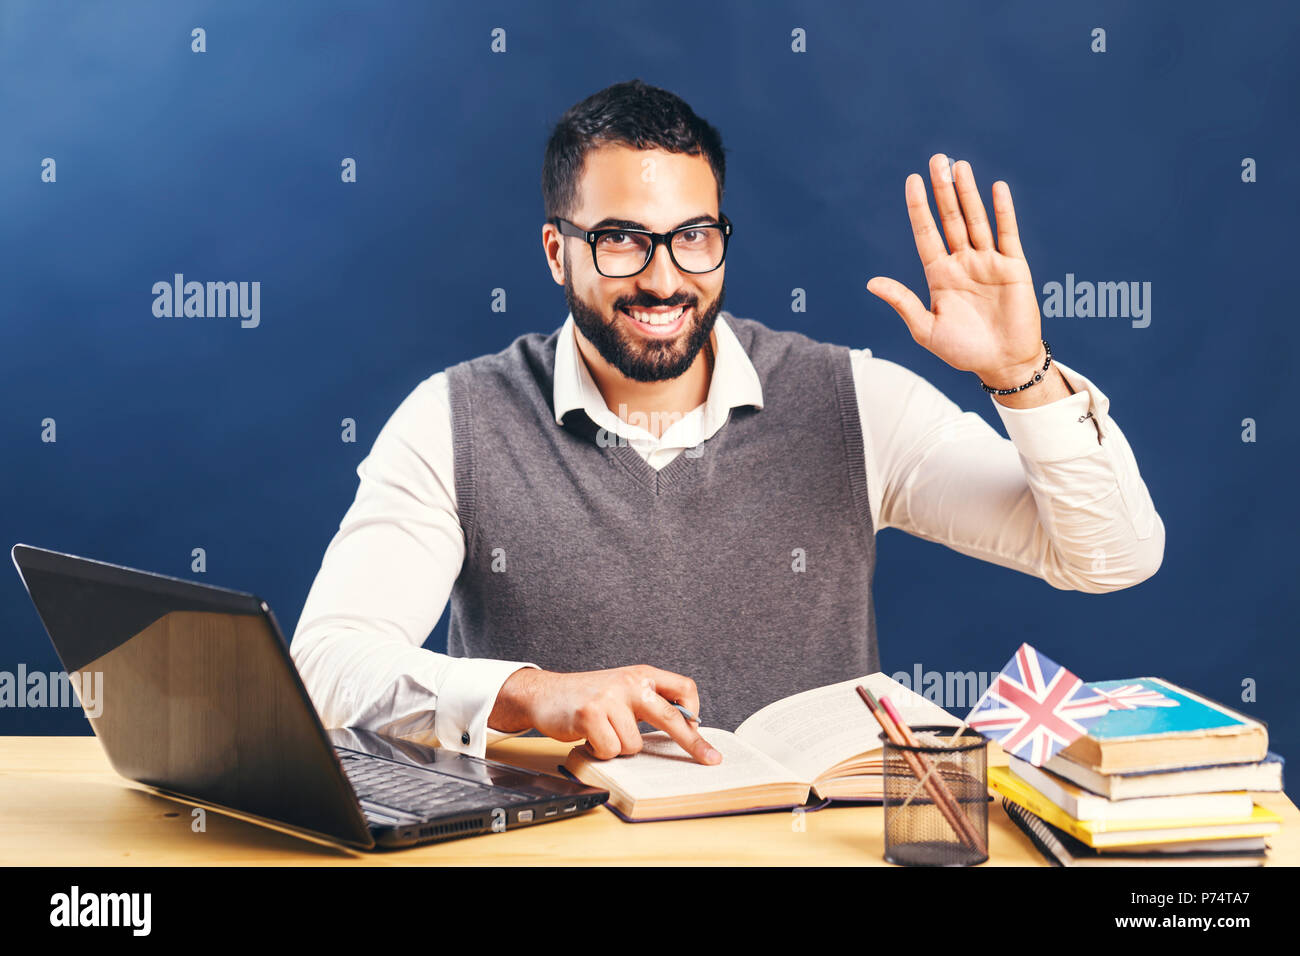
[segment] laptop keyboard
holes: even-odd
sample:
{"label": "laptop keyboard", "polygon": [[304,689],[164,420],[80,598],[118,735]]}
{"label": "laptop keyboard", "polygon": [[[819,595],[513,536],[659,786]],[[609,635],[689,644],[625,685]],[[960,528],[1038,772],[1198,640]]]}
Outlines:
{"label": "laptop keyboard", "polygon": [[380,810],[389,809],[431,820],[445,813],[468,808],[480,809],[489,804],[500,807],[535,799],[530,796],[503,788],[479,784],[436,772],[407,768],[389,761],[353,752],[338,750],[337,754],[352,786],[361,802],[377,805]]}

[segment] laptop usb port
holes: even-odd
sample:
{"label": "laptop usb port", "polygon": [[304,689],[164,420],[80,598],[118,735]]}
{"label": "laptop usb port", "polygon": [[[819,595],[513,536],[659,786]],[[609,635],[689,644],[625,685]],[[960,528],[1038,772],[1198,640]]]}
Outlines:
{"label": "laptop usb port", "polygon": [[544,816],[548,817],[557,815],[558,809],[553,806],[546,809]]}

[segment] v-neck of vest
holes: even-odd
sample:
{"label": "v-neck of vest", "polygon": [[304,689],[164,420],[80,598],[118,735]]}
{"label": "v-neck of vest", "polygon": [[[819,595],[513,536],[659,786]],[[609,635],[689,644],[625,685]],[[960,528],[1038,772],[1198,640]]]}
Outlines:
{"label": "v-neck of vest", "polygon": [[700,458],[698,454],[689,454],[693,449],[683,450],[670,462],[661,469],[656,470],[629,444],[620,442],[607,449],[611,454],[629,473],[635,480],[656,495],[661,494],[670,489],[695,470],[695,462]]}

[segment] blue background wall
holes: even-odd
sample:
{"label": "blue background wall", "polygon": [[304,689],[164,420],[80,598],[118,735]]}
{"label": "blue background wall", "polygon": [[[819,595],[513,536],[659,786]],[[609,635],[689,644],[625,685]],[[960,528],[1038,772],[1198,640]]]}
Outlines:
{"label": "blue background wall", "polygon": [[[726,211],[738,225],[727,272],[729,310],[902,362],[1002,429],[975,380],[919,349],[895,314],[863,288],[872,274],[894,275],[926,295],[903,204],[902,182],[937,150],[971,161],[986,198],[993,178],[1010,181],[1034,280],[1151,281],[1151,326],[1136,330],[1127,319],[1046,319],[1055,355],[1098,382],[1133,447],[1168,533],[1165,563],[1153,580],[1103,597],[1068,592],[892,531],[880,534],[877,601],[884,670],[997,670],[1023,638],[1089,679],[1161,674],[1269,721],[1274,750],[1300,758],[1296,663],[1296,420],[1283,404],[1298,339],[1295,305],[1297,14],[1280,4],[968,3],[874,4],[192,3],[4,3],[0,9],[0,449],[0,543],[20,541],[261,593],[291,633],[323,553],[356,489],[355,468],[392,410],[420,380],[458,360],[499,349],[521,332],[557,328],[567,311],[541,257],[539,169],[548,127],[567,106],[609,83],[637,76],[678,92],[721,130],[730,155]],[[196,280],[261,281],[261,326],[244,330],[235,319],[156,319],[151,286],[179,271]],[[0,670],[58,668],[56,657],[16,574],[0,574]],[[0,733],[87,733],[80,711],[0,710]],[[808,313],[790,313],[791,288],[807,289]],[[191,548],[206,548],[207,574],[190,572]],[[341,158],[357,159],[358,182],[340,182]],[[1090,52],[1092,28],[1107,29],[1107,53]],[[1258,183],[1241,182],[1243,157],[1258,161]],[[508,312],[490,311],[493,288],[508,290]],[[342,418],[357,420],[357,443],[340,441]],[[190,52],[193,27],[206,29],[207,53]],[[793,28],[807,30],[807,54],[790,51]],[[492,28],[507,30],[506,53],[490,52]],[[43,158],[57,160],[57,183],[40,181]],[[57,420],[57,443],[40,441],[43,418]],[[1243,678],[1257,681],[1258,701],[1240,702]],[[1258,441],[1241,441],[1245,417],[1257,421]],[[427,646],[445,647],[445,618]]]}

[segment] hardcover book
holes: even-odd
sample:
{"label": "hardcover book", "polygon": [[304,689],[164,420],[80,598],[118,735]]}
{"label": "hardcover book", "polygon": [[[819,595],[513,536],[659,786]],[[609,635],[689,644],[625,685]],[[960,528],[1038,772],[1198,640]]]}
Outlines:
{"label": "hardcover book", "polygon": [[1254,801],[1246,791],[1187,794],[1114,800],[1094,794],[1066,779],[1011,755],[1008,767],[1013,774],[1033,787],[1069,815],[1077,819],[1100,821],[1134,819],[1146,820],[1249,816]]}
{"label": "hardcover book", "polygon": [[1057,755],[1104,774],[1133,770],[1153,770],[1263,760],[1267,752],[1268,736],[1264,724],[1159,678],[1146,677],[1133,679],[1096,682],[1085,685],[1112,699],[1112,710],[1090,725],[1086,732]]}
{"label": "hardcover book", "polygon": [[1143,771],[1125,771],[1103,774],[1063,757],[1059,754],[1048,760],[1044,768],[1081,786],[1093,793],[1115,800],[1143,797],[1242,790],[1282,792],[1284,759],[1271,750],[1262,761]]}

